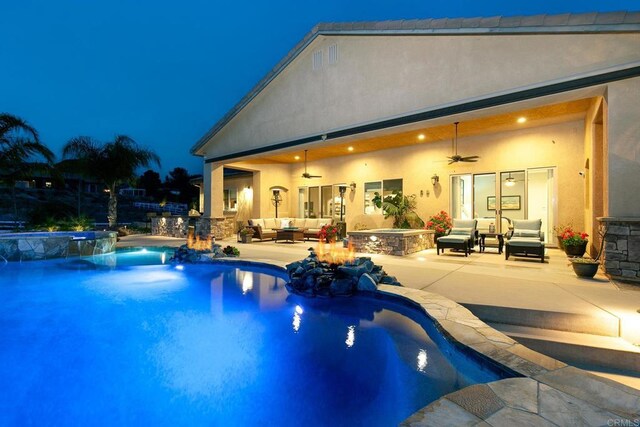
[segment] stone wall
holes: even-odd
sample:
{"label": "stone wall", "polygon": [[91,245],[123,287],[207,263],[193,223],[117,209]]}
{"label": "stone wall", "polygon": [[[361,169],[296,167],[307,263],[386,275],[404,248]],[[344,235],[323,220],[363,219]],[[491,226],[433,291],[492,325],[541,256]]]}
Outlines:
{"label": "stone wall", "polygon": [[374,230],[364,230],[366,231],[349,232],[349,240],[356,252],[382,254],[402,256],[434,247],[434,234],[433,230],[423,230],[419,233],[411,234],[406,234],[399,231],[398,233],[381,233]]}
{"label": "stone wall", "polygon": [[612,278],[616,278],[624,280],[636,281],[640,282],[640,218],[626,218],[604,217],[598,219],[602,228],[606,231],[603,257],[605,273]]}
{"label": "stone wall", "polygon": [[185,216],[173,216],[169,217],[160,217],[152,218],[151,234],[154,235],[179,238],[186,238],[189,222],[189,217]]}
{"label": "stone wall", "polygon": [[195,225],[195,234],[201,236],[208,236],[212,235],[217,239],[222,239],[230,237],[235,234],[235,221],[234,217],[230,216],[229,217],[213,218],[197,218]]}
{"label": "stone wall", "polygon": [[0,256],[9,261],[19,261],[40,260],[78,256],[88,256],[113,252],[117,241],[117,234],[113,232],[81,232],[77,233],[67,232],[46,232],[42,233],[13,233],[0,236]]}

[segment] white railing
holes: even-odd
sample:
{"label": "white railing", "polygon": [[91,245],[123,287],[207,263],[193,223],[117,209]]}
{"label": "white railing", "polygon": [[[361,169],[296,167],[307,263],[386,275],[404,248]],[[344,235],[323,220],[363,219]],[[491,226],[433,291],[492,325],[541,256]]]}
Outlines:
{"label": "white railing", "polygon": [[159,203],[137,202],[134,202],[134,207],[147,210],[147,211],[160,212],[169,212],[177,215],[182,214],[186,214],[188,211],[188,205],[179,203],[167,203],[161,206]]}

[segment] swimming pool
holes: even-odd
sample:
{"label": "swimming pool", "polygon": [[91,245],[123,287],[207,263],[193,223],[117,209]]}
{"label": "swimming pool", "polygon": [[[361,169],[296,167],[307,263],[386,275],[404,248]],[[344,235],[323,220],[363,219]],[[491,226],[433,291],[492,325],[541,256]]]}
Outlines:
{"label": "swimming pool", "polygon": [[286,293],[285,274],[281,269],[246,265],[161,265],[161,251],[146,251],[145,261],[157,257],[156,265],[133,265],[130,252],[117,254],[114,262],[102,262],[101,257],[3,264],[0,268],[0,342],[0,425],[15,424],[276,425],[395,425],[438,397],[474,383],[496,380],[508,375],[476,361],[446,342],[424,315],[396,301],[375,298],[307,299]]}

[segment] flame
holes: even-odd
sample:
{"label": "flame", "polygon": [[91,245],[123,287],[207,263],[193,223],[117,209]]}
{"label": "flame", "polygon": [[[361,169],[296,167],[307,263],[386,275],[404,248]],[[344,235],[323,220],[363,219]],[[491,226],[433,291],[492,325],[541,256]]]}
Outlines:
{"label": "flame", "polygon": [[200,251],[211,250],[212,246],[214,242],[213,238],[211,236],[202,239],[198,236],[189,235],[187,239],[187,245],[189,249],[194,249]]}
{"label": "flame", "polygon": [[326,262],[330,264],[343,264],[349,262],[353,262],[355,259],[355,251],[350,241],[347,248],[341,248],[337,247],[335,242],[332,242],[328,245],[322,241],[320,241],[315,251],[320,261]]}

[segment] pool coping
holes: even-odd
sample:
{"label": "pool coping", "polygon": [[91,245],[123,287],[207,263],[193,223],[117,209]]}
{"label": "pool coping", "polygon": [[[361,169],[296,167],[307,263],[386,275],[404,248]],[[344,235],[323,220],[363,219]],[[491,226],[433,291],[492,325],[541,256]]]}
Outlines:
{"label": "pool coping", "polygon": [[[400,426],[449,425],[504,425],[508,423],[516,423],[524,425],[613,425],[638,425],[640,421],[640,391],[611,380],[594,375],[532,350],[487,325],[461,305],[440,295],[421,290],[387,285],[379,285],[378,294],[403,297],[418,305],[450,342],[475,352],[518,374],[523,377],[499,380],[486,384],[476,384],[444,396],[416,412],[404,421]],[[626,421],[631,424],[619,424]]]}

